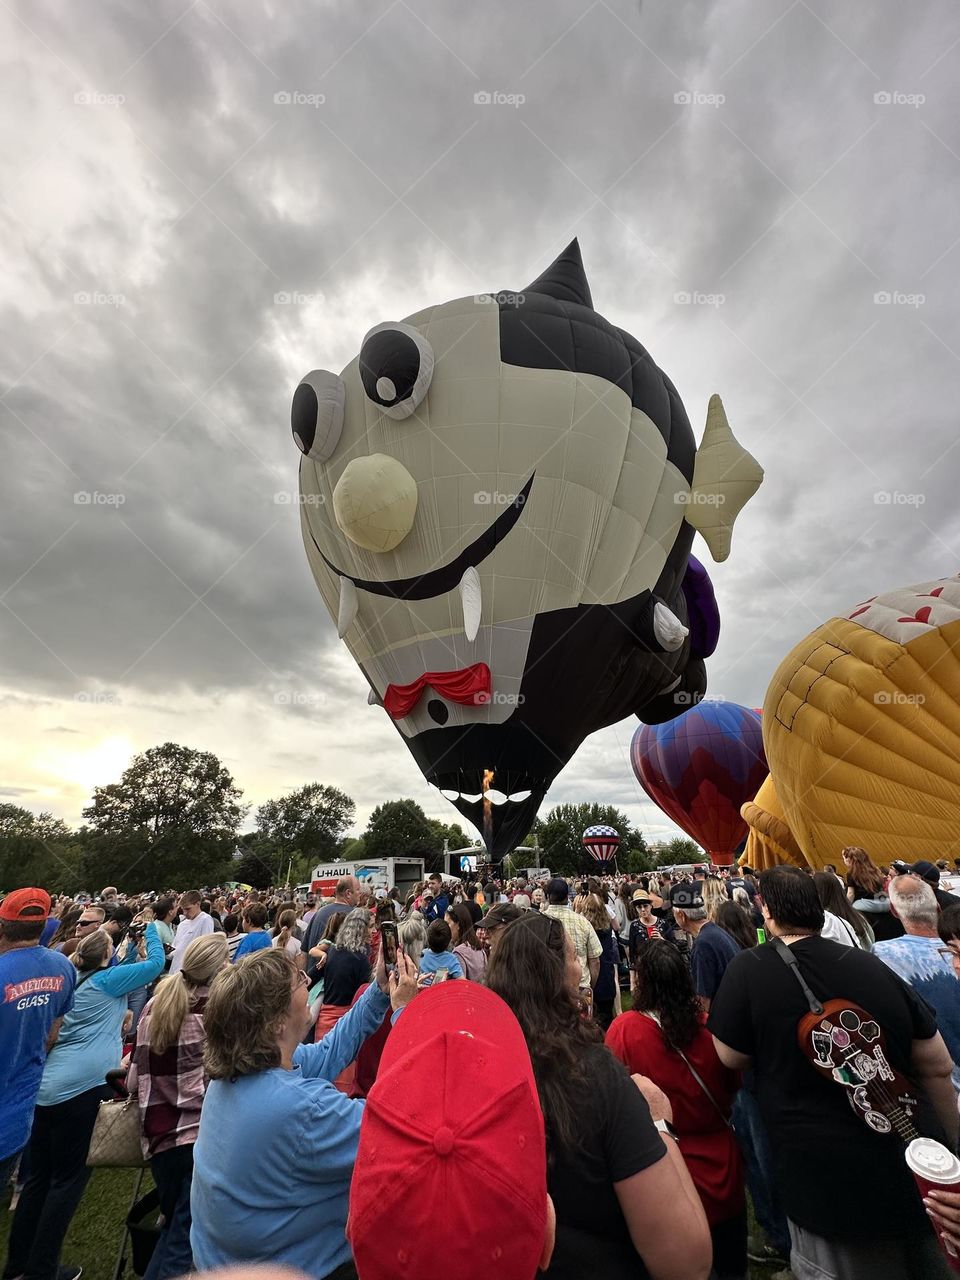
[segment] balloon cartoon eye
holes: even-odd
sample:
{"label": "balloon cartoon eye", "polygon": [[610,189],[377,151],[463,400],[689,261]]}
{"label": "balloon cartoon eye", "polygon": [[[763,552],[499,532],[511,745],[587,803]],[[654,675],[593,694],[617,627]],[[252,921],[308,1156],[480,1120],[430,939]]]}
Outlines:
{"label": "balloon cartoon eye", "polygon": [[410,416],[424,399],[431,381],[434,367],[434,355],[430,343],[414,327],[401,323],[385,323],[376,326],[368,332],[363,342],[359,358],[359,372],[367,397],[393,419],[403,419]]}
{"label": "balloon cartoon eye", "polygon": [[306,375],[294,393],[291,415],[291,427],[294,440],[302,453],[317,462],[326,461],[332,454],[339,440],[343,425],[345,394],[345,387],[340,377],[330,371],[316,370]]}

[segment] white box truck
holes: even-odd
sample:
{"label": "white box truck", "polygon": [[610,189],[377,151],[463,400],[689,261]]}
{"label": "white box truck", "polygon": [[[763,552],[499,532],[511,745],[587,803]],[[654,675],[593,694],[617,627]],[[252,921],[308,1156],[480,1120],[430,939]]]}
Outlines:
{"label": "white box truck", "polygon": [[366,859],[320,864],[314,868],[310,888],[311,893],[324,898],[334,897],[336,882],[342,877],[355,875],[365,892],[374,892],[380,889],[387,890],[396,887],[400,892],[401,901],[425,876],[423,859],[389,857],[380,859]]}

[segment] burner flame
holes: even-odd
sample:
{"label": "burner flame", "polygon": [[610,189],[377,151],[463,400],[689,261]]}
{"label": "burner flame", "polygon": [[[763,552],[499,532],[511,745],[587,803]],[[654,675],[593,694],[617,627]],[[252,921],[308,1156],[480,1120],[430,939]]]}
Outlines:
{"label": "burner flame", "polygon": [[487,795],[493,784],[495,773],[490,769],[485,769],[483,775],[482,791],[483,795],[483,832],[485,844],[489,850],[492,846],[492,805]]}

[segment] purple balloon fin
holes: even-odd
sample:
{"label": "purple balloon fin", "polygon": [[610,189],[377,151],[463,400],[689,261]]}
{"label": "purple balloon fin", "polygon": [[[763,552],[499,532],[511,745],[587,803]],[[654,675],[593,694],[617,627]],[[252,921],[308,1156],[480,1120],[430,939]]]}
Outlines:
{"label": "purple balloon fin", "polygon": [[685,575],[681,585],[686,602],[690,632],[690,650],[692,656],[704,659],[712,655],[717,646],[720,630],[720,615],[711,581],[706,569],[694,556],[690,554]]}

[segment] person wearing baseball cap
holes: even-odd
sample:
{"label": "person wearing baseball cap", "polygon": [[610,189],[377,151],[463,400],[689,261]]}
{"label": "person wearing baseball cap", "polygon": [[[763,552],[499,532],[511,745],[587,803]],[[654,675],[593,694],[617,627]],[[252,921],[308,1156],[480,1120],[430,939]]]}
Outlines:
{"label": "person wearing baseball cap", "polygon": [[521,918],[524,910],[510,903],[499,903],[490,908],[476,927],[477,933],[485,950],[489,955],[496,939],[501,933],[504,927]]}
{"label": "person wearing baseball cap", "polygon": [[730,934],[708,919],[700,884],[682,881],[670,889],[670,902],[677,924],[693,941],[690,958],[694,984],[704,1012],[708,1013],[727,966],[740,949]]}
{"label": "person wearing baseball cap", "polygon": [[544,1123],[528,1049],[521,1028],[507,1005],[493,992],[475,983],[449,983],[422,991],[397,1019],[385,1047],[377,1080],[366,1099],[352,1183],[347,1231],[359,1280],[394,1280],[399,1276],[431,1276],[439,1270],[459,1280],[531,1280],[549,1265],[554,1243],[555,1217],[547,1191]]}
{"label": "person wearing baseball cap", "polygon": [[63,1016],[72,1008],[77,971],[66,957],[39,944],[51,908],[50,897],[42,888],[23,888],[9,893],[0,904],[0,992],[4,992],[0,1008],[0,1188],[4,1187],[20,1154],[27,1143],[47,1053],[56,1040]]}
{"label": "person wearing baseball cap", "polygon": [[940,872],[936,865],[926,860],[920,860],[908,868],[909,872],[929,884],[933,891],[940,909],[943,910],[951,906],[960,905],[960,898],[939,887],[940,879]]}

